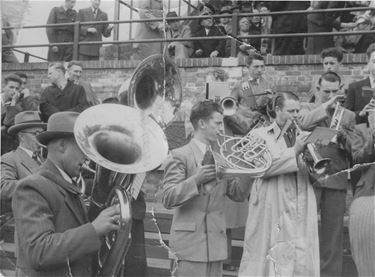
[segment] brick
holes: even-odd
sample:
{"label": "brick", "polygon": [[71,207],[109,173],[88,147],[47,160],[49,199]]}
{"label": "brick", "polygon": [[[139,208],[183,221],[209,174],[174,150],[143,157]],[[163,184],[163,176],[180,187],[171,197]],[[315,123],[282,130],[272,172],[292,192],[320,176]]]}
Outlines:
{"label": "brick", "polygon": [[286,73],[285,71],[285,75],[297,76],[301,75],[301,72],[299,71],[287,71]]}

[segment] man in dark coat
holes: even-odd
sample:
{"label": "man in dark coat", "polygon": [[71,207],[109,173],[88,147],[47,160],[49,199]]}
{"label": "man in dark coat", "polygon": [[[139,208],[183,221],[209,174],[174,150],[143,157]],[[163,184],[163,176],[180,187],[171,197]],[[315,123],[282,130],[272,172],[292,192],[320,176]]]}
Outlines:
{"label": "man in dark coat", "polygon": [[83,201],[80,197],[80,191],[73,179],[79,176],[81,167],[86,159],[75,140],[73,131],[75,122],[79,114],[75,112],[61,112],[55,114],[49,119],[46,131],[36,136],[39,142],[47,146],[48,150],[47,160],[38,172],[22,180],[19,184],[13,197],[12,206],[15,218],[17,265],[16,272],[17,276],[27,276],[31,277],[42,276],[93,276],[92,263],[96,253],[100,246],[100,238],[109,232],[120,229],[116,223],[120,212],[119,206],[112,206],[102,211],[93,221],[89,222]]}
{"label": "man in dark coat", "polygon": [[[60,7],[54,7],[50,12],[47,22],[47,24],[70,23],[75,22],[77,17],[77,11],[73,9],[77,0],[65,0],[65,4]],[[47,27],[46,31],[49,43],[73,42],[74,34],[74,28],[73,24],[68,26],[61,26]],[[72,59],[73,51],[73,45],[65,45],[63,46],[55,46],[49,47],[48,54],[48,61],[69,61]]]}
{"label": "man in dark coat", "polygon": [[1,188],[0,192],[1,198],[1,214],[11,212],[11,200],[16,189],[19,181],[20,180],[36,172],[41,163],[37,153],[40,147],[35,136],[44,130],[46,124],[41,121],[37,111],[25,111],[16,115],[15,121],[15,125],[9,128],[8,132],[18,136],[19,144],[16,150],[7,153],[1,156]]}
{"label": "man in dark coat", "polygon": [[[114,26],[107,23],[100,24],[83,25],[80,30],[80,42],[91,41],[102,41],[102,36],[109,37]],[[92,6],[88,8],[84,9],[80,9],[78,13],[78,19],[80,22],[97,21],[108,21],[108,15],[99,8],[100,4],[100,0],[91,0]],[[99,43],[94,45],[80,45],[79,50],[79,60],[99,60],[99,50],[101,46]]]}
{"label": "man in dark coat", "polygon": [[356,114],[356,120],[357,124],[368,122],[367,121],[368,112],[372,110],[375,106],[375,102],[374,99],[375,95],[374,91],[375,87],[375,42],[368,47],[366,54],[367,54],[368,62],[369,77],[359,81],[349,84],[349,86],[345,106]]}
{"label": "man in dark coat", "polygon": [[[307,29],[306,14],[287,14],[283,15],[272,15],[272,24],[271,29],[273,34],[298,33],[306,33]],[[304,55],[304,50],[303,44],[304,38],[302,37],[282,37],[280,38],[275,38],[273,46],[273,55]],[[283,11],[306,10],[309,6],[309,1],[270,1],[269,3],[270,11],[273,12]]]}
{"label": "man in dark coat", "polygon": [[[338,12],[333,12],[329,13],[325,12],[323,13],[311,13],[307,15],[307,25],[308,33],[327,32],[332,32],[332,28],[339,30],[341,25],[337,19],[341,14]],[[308,37],[308,41],[307,45],[306,54],[319,54],[324,48],[334,47],[333,36],[317,36],[315,37]],[[312,1],[312,9],[327,9],[344,8],[345,4],[345,1]]]}
{"label": "man in dark coat", "polygon": [[[194,40],[194,57],[223,57],[225,54],[225,47],[226,41],[225,37],[223,39],[207,40],[201,39],[203,40]],[[213,18],[207,18],[205,19],[200,19],[199,21],[202,28],[193,33],[193,37],[202,37],[219,36],[225,36],[225,31],[222,26],[213,26]],[[207,13],[203,13],[202,16],[206,16],[210,14]]]}
{"label": "man in dark coat", "polygon": [[65,69],[63,65],[59,63],[49,65],[48,76],[52,84],[53,85],[46,87],[42,93],[41,98],[40,111],[42,116],[42,120],[46,122],[50,116],[54,113],[61,111],[70,111],[81,112],[89,106],[87,102],[85,90],[81,85],[74,84],[74,82],[65,79]]}

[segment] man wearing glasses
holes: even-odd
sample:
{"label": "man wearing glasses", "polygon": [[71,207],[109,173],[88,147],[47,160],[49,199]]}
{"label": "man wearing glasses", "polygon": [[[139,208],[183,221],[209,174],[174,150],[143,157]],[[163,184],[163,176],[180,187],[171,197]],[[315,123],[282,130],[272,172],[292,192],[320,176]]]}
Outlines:
{"label": "man wearing glasses", "polygon": [[19,145],[16,150],[4,154],[1,158],[1,188],[0,192],[1,198],[1,214],[11,212],[11,201],[19,180],[28,176],[37,171],[41,163],[40,152],[40,146],[35,137],[44,130],[47,125],[41,121],[37,111],[25,111],[16,115],[15,120],[15,125],[14,125],[8,129],[8,133],[17,136],[19,141]]}

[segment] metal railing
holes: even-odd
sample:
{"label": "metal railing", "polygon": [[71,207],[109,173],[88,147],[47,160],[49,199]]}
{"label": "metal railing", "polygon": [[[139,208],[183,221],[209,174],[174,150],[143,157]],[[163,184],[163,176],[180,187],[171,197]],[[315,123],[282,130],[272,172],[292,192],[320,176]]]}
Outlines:
{"label": "metal railing", "polygon": [[[85,41],[83,42],[79,41],[80,27],[87,25],[96,25],[105,23],[112,24],[119,24],[128,23],[126,24],[163,21],[163,18],[147,19],[131,19],[129,20],[121,20],[101,21],[65,23],[54,24],[34,25],[24,26],[23,29],[36,28],[49,28],[65,26],[74,26],[74,38],[72,42],[33,44],[11,45],[4,45],[3,49],[14,48],[49,47],[56,46],[73,45],[73,59],[78,59],[78,55],[79,45],[103,45],[112,44],[116,45],[121,44],[128,44],[139,43],[185,41],[210,40],[223,39],[223,36],[179,38],[142,39],[117,40],[107,41]],[[177,17],[174,19],[183,20],[194,20],[208,18],[232,18],[232,32],[237,33],[238,18],[242,17],[261,16],[284,15],[301,14],[322,13],[356,11],[362,11],[375,10],[375,8],[363,7],[359,7],[357,8],[329,9],[323,10],[307,10],[289,11],[258,13],[235,13],[231,15],[224,15],[191,16]],[[328,32],[310,33],[297,33],[275,34],[267,34],[240,36],[237,37],[227,36],[227,39],[232,39],[231,50],[231,56],[234,56],[236,51],[236,43],[235,39],[268,38],[297,37],[333,36],[341,36],[354,35],[371,34],[375,33],[374,29],[365,31]],[[3,27],[2,30],[17,29],[14,27]],[[168,20],[174,20],[171,16]],[[115,0],[121,2],[121,0]],[[36,55],[28,54],[32,56]]]}

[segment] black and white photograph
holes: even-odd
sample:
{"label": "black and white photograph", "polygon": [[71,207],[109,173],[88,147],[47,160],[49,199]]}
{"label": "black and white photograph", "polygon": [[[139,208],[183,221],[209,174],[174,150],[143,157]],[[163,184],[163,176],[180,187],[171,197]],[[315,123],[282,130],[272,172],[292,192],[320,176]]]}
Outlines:
{"label": "black and white photograph", "polygon": [[375,1],[349,1],[155,0],[0,0],[2,40],[1,72],[0,277],[321,277],[375,277]]}

